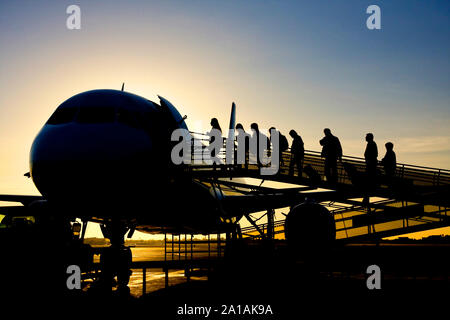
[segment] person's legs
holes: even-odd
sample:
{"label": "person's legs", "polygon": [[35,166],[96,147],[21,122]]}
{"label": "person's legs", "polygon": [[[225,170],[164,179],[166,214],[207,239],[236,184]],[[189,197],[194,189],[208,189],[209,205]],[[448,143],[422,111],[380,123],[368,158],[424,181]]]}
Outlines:
{"label": "person's legs", "polygon": [[335,159],[327,159],[328,168],[328,172],[327,181],[331,183],[337,183],[338,178],[337,169],[337,160]]}
{"label": "person's legs", "polygon": [[302,159],[299,157],[297,157],[296,162],[296,164],[298,172],[298,177],[301,178],[302,178]]}
{"label": "person's legs", "polygon": [[296,161],[296,157],[293,155],[292,155],[290,160],[289,167],[289,175],[292,176],[294,175],[294,168]]}
{"label": "person's legs", "polygon": [[376,182],[376,177],[377,163],[374,161],[368,161],[367,163],[366,161],[366,166],[367,182],[369,186],[373,186]]}
{"label": "person's legs", "polygon": [[324,174],[326,178],[326,181],[329,182],[330,180],[331,175],[330,170],[330,163],[329,159],[325,159],[324,166]]}

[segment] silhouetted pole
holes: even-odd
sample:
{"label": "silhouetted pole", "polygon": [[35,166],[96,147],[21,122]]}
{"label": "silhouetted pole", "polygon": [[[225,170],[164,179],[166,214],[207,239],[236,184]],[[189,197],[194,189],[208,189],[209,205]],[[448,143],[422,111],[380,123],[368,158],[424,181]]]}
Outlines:
{"label": "silhouetted pole", "polygon": [[146,269],[144,266],[143,271],[143,295],[147,294],[146,293]]}
{"label": "silhouetted pole", "polygon": [[273,209],[269,209],[267,212],[268,227],[267,228],[267,238],[271,240],[275,239],[274,238],[274,211]]}

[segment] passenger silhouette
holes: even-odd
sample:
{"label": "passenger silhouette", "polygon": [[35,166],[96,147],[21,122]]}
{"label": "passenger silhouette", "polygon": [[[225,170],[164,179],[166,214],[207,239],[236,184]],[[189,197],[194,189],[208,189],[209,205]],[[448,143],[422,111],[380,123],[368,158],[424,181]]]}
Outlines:
{"label": "passenger silhouette", "polygon": [[337,160],[342,160],[342,148],[339,140],[336,136],[332,135],[330,128],[325,128],[324,131],[325,136],[320,141],[320,145],[322,145],[322,150],[321,155],[325,160],[324,170],[325,176],[328,182],[333,183],[337,183],[337,177],[338,179],[337,170]]}
{"label": "passenger silhouette", "polygon": [[377,145],[374,140],[374,137],[372,133],[367,133],[365,138],[367,142],[366,148],[364,154],[364,156],[366,164],[366,172],[369,180],[372,181],[374,180],[376,176],[378,151],[377,146]]}
{"label": "passenger silhouette", "polygon": [[[259,167],[260,166],[262,165],[261,156],[263,156],[267,155],[267,150],[270,146],[270,141],[268,137],[260,132],[259,128],[257,123],[252,123],[251,126],[252,131],[253,129],[253,133],[251,137],[252,140],[254,144],[256,140],[256,150],[249,149],[251,150],[249,151],[256,157],[256,161]],[[260,150],[260,141],[264,139],[266,139],[266,147],[264,150]]]}
{"label": "passenger silhouette", "polygon": [[[250,144],[250,134],[246,133],[241,123],[236,124],[236,137],[237,145],[235,157],[236,161],[238,160],[237,154],[240,150],[244,150],[245,154],[244,155],[244,160],[245,168],[248,169],[249,146]],[[244,148],[240,147],[242,142],[244,144]]]}
{"label": "passenger silhouette", "polygon": [[212,118],[210,122],[210,124],[212,127],[212,129],[216,129],[220,131],[221,133],[222,131],[220,125],[217,119],[218,118]]}
{"label": "passenger silhouette", "polygon": [[385,144],[386,152],[386,153],[384,157],[381,161],[382,166],[383,165],[386,176],[387,177],[389,182],[394,177],[396,169],[396,155],[393,149],[394,146],[392,142],[388,142]]}
{"label": "passenger silhouette", "polygon": [[[216,157],[216,153],[213,147],[211,147],[211,143],[212,145],[215,141],[215,137],[218,133],[222,134],[222,131],[218,121],[217,118],[212,118],[210,122],[210,124],[212,127],[210,132],[208,132],[209,137],[210,135],[209,141],[210,147],[211,157],[214,158]],[[223,144],[223,138],[222,140],[221,147]]]}
{"label": "passenger silhouette", "polygon": [[289,134],[292,138],[293,139],[291,147],[291,156],[289,170],[289,175],[293,176],[294,174],[294,168],[296,165],[298,173],[298,177],[301,178],[302,176],[302,164],[304,157],[304,144],[302,139],[300,135],[299,136],[295,130],[290,130]]}
{"label": "passenger silhouette", "polygon": [[287,151],[287,150],[289,147],[288,141],[286,137],[278,130],[274,127],[272,127],[269,129],[270,137],[270,147],[271,149],[275,147],[273,147],[274,142],[272,138],[272,131],[275,130],[278,132],[279,139],[278,140],[279,154],[279,158],[280,166],[282,166],[284,162],[283,161],[283,152]]}

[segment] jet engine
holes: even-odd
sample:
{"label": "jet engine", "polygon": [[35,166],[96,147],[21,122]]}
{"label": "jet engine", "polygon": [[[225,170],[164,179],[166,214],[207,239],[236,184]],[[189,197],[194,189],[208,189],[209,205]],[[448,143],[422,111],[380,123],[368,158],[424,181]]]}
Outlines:
{"label": "jet engine", "polygon": [[330,247],[333,243],[336,237],[336,229],[333,215],[323,206],[314,202],[305,202],[303,203],[290,208],[291,209],[285,220],[285,236],[290,246],[297,249],[304,250],[312,250]]}

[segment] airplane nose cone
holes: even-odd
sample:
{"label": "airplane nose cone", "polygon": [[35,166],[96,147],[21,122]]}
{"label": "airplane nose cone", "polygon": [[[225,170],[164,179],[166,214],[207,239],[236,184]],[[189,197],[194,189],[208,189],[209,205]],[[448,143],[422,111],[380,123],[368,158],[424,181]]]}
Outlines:
{"label": "airplane nose cone", "polygon": [[131,184],[139,175],[148,171],[148,167],[155,158],[153,151],[153,144],[149,135],[144,132],[130,128],[124,128],[118,127],[113,124],[103,125],[94,125],[70,124],[59,126],[46,125],[37,136],[32,146],[30,154],[30,170],[33,180],[40,192],[45,195],[65,193],[69,192],[80,195],[91,194],[103,192],[111,192],[119,188],[123,190],[124,184]]}

